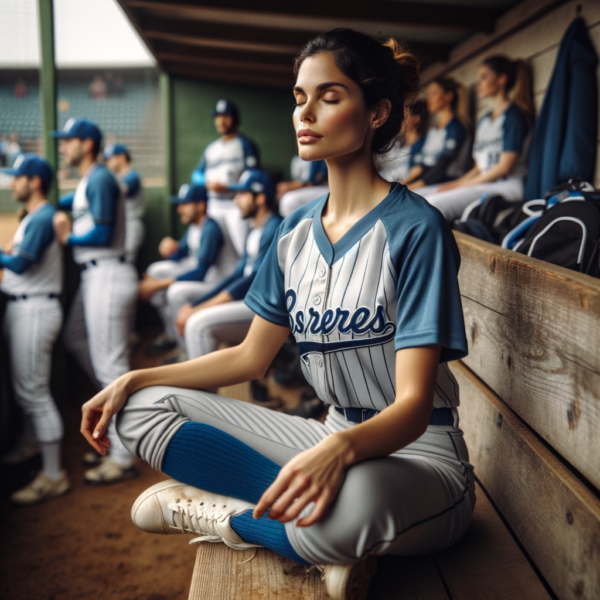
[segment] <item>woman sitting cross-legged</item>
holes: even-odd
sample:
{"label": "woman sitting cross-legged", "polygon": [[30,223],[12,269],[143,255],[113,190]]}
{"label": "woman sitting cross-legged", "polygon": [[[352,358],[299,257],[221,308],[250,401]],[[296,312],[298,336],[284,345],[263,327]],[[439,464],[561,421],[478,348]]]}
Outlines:
{"label": "woman sitting cross-legged", "polygon": [[[465,356],[467,349],[457,275],[460,259],[456,244],[440,212],[399,183],[390,184],[377,174],[372,155],[385,153],[399,134],[404,118],[404,104],[413,98],[419,86],[417,60],[392,39],[383,45],[367,36],[347,29],[336,29],[311,39],[297,58],[293,122],[302,159],[327,161],[330,193],[305,205],[284,220],[244,301],[257,314],[243,343],[184,363],[131,372],[121,377],[83,406],[82,434],[102,453],[111,445],[105,433],[111,416],[118,413],[116,430],[127,448],[173,479],[155,485],[141,495],[132,508],[133,522],[146,531],[166,534],[195,533],[201,541],[222,541],[232,548],[265,547],[300,563],[321,566],[331,598],[365,598],[370,573],[368,556],[390,553],[408,556],[440,551],[456,542],[468,529],[475,501],[473,472],[458,421],[458,387],[446,363]],[[304,375],[330,409],[325,423],[286,415],[204,391],[262,377],[291,331],[297,340]]]}

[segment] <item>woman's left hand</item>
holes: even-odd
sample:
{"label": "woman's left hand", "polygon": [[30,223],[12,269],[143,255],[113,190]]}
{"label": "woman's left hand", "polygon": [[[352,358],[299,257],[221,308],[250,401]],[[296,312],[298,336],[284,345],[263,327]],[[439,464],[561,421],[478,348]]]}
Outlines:
{"label": "woman's left hand", "polygon": [[259,518],[270,508],[269,517],[284,524],[297,518],[309,503],[315,502],[315,506],[309,515],[304,517],[297,522],[296,527],[306,527],[312,525],[322,517],[327,507],[335,498],[344,480],[346,471],[350,464],[350,447],[339,434],[334,434],[327,437],[314,447],[299,454],[285,465],[274,482],[263,494],[254,511],[254,517]]}

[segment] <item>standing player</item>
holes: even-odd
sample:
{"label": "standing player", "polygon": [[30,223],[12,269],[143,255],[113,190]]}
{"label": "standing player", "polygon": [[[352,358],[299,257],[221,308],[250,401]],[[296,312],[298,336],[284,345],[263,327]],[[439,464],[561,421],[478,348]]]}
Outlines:
{"label": "standing player", "polygon": [[[112,415],[122,407],[117,429],[125,445],[172,478],[148,489],[133,504],[132,519],[143,530],[156,533],[196,533],[196,541],[223,542],[236,549],[265,546],[300,563],[322,566],[330,598],[363,600],[368,589],[369,555],[392,553],[407,556],[437,552],[455,543],[468,529],[474,504],[474,479],[462,433],[458,426],[458,387],[445,362],[466,356],[467,348],[457,275],[460,257],[454,238],[439,211],[402,185],[387,182],[377,175],[372,155],[386,152],[402,127],[405,101],[413,98],[419,88],[418,61],[392,40],[383,45],[365,35],[346,29],[335,29],[310,40],[296,59],[295,110],[294,119],[301,158],[328,161],[330,194],[297,210],[282,223],[245,301],[256,315],[244,343],[185,363],[128,373],[83,406],[82,433],[100,452],[110,442],[104,433]],[[297,339],[305,374],[322,400],[331,405],[325,423],[301,419],[202,391],[262,376],[291,331]]]}
{"label": "standing player", "polygon": [[239,208],[244,219],[252,220],[252,227],[246,241],[245,251],[239,262],[235,272],[204,296],[196,295],[194,303],[188,304],[169,305],[174,314],[178,316],[176,322],[178,333],[184,337],[186,350],[188,359],[196,358],[214,351],[220,342],[239,343],[245,338],[254,316],[253,312],[244,302],[244,298],[253,281],[282,220],[275,212],[275,196],[274,187],[268,174],[252,168],[243,174],[238,184],[230,185],[231,189],[236,191],[235,202]]}
{"label": "standing player", "polygon": [[125,241],[125,254],[127,259],[131,264],[135,265],[139,249],[143,241],[145,230],[143,220],[143,192],[140,175],[131,167],[131,156],[126,146],[122,144],[112,144],[105,147],[104,154],[106,166],[112,171],[123,188],[125,196],[125,220],[126,224]]}
{"label": "standing player", "polygon": [[[125,258],[125,219],[124,196],[116,180],[105,166],[97,163],[97,157],[101,144],[101,132],[94,123],[86,119],[70,119],[62,130],[51,133],[54,137],[63,138],[59,149],[67,165],[76,167],[81,177],[70,206],[68,201],[61,202],[61,206],[72,210],[73,218],[72,233],[68,218],[56,225],[60,242],[73,248],[73,257],[81,271],[80,287],[72,303],[65,327],[64,340],[66,347],[85,364],[88,356],[97,382],[103,388],[129,370],[128,340],[132,313],[137,295],[137,277],[134,267]],[[97,486],[135,477],[139,474],[129,453],[115,438],[108,458],[98,466],[85,473],[85,482]]]}
{"label": "standing player", "polygon": [[13,167],[5,172],[13,176],[12,189],[14,199],[24,205],[27,214],[21,222],[7,252],[0,251],[0,289],[6,294],[8,301],[4,317],[3,330],[9,348],[12,382],[16,400],[24,413],[25,433],[11,452],[3,457],[4,464],[17,464],[42,451],[42,470],[28,485],[12,494],[11,501],[24,505],[33,504],[67,492],[70,487],[66,472],[61,469],[61,442],[63,435],[63,422],[50,392],[50,375],[52,351],[62,323],[62,309],[58,298],[62,289],[63,270],[62,249],[55,234],[53,223],[56,210],[46,199],[53,177],[52,168],[47,161],[33,154],[27,154],[18,158]]}
{"label": "standing player", "polygon": [[238,182],[244,170],[252,168],[260,168],[260,161],[257,147],[249,138],[238,132],[240,118],[237,106],[228,100],[220,99],[212,113],[220,138],[208,145],[203,154],[197,167],[193,173],[191,180],[193,185],[205,185],[208,191],[209,203],[208,214],[220,224],[239,255],[243,254],[245,241],[248,231],[248,224],[241,216],[238,208],[233,202],[234,193],[229,185]]}
{"label": "standing player", "polygon": [[278,183],[277,188],[277,198],[279,202],[279,212],[283,217],[287,217],[297,208],[325,194],[329,191],[327,184],[327,166],[325,161],[314,161],[310,162],[304,161],[297,155],[292,159],[291,166],[291,171],[292,181]]}
{"label": "standing player", "polygon": [[206,216],[207,195],[204,186],[190,186],[185,184],[180,187],[178,196],[171,196],[170,201],[177,205],[177,211],[183,224],[188,226],[186,233],[179,242],[169,237],[162,239],[158,252],[166,259],[151,264],[139,285],[139,295],[142,300],[149,300],[158,312],[164,327],[164,333],[148,347],[149,354],[159,354],[173,349],[179,340],[174,323],[177,312],[173,312],[173,305],[180,307],[192,298],[203,295],[219,281],[231,273],[235,267],[236,252],[231,245],[224,237],[221,229],[216,221]]}

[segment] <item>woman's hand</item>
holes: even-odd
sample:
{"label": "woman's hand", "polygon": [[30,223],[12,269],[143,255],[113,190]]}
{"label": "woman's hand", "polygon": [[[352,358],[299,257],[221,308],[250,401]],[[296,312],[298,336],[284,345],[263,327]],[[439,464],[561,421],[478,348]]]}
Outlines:
{"label": "woman's hand", "polygon": [[66,244],[71,232],[71,222],[68,216],[63,211],[59,211],[55,213],[53,219],[53,223],[56,235],[58,240],[61,245],[65,245]]}
{"label": "woman's hand", "polygon": [[440,186],[436,191],[437,192],[442,192],[447,191],[461,187],[462,187],[467,184],[459,179],[453,181],[447,182],[441,185]]}
{"label": "woman's hand", "polygon": [[344,480],[346,471],[351,464],[350,447],[341,434],[332,434],[312,448],[301,453],[288,462],[281,470],[276,480],[264,493],[254,511],[254,517],[259,518],[270,508],[269,518],[285,523],[294,520],[311,501],[316,503],[309,515],[304,517],[297,522],[296,527],[307,527],[318,521],[323,515],[327,507],[335,498]]}
{"label": "woman's hand", "polygon": [[105,433],[111,418],[123,407],[130,393],[128,386],[130,378],[129,373],[117,379],[82,406],[82,419],[80,431],[86,439],[100,454],[104,456],[111,443]]}
{"label": "woman's hand", "polygon": [[184,336],[185,326],[187,321],[196,310],[190,303],[187,303],[181,307],[176,317],[175,323],[176,329],[180,336]]}

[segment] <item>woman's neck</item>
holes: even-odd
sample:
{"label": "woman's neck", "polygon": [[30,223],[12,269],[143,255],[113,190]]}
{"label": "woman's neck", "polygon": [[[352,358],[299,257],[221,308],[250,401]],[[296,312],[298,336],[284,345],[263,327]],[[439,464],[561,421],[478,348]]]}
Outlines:
{"label": "woman's neck", "polygon": [[323,224],[330,241],[335,244],[350,227],[375,207],[389,194],[390,184],[379,176],[374,166],[369,143],[356,152],[348,155],[327,159],[328,173],[330,192],[329,198],[323,214]]}
{"label": "woman's neck", "polygon": [[492,117],[495,118],[501,114],[510,104],[510,101],[503,91],[493,97],[492,102],[493,111],[492,112]]}
{"label": "woman's neck", "polygon": [[437,128],[442,129],[447,126],[450,121],[454,118],[454,114],[450,107],[446,107],[438,111]]}
{"label": "woman's neck", "polygon": [[412,130],[407,131],[404,137],[406,145],[411,146],[415,144],[419,139],[419,137],[416,129]]}

